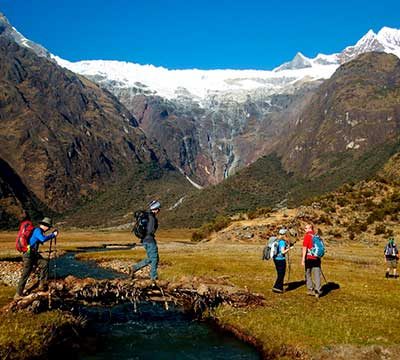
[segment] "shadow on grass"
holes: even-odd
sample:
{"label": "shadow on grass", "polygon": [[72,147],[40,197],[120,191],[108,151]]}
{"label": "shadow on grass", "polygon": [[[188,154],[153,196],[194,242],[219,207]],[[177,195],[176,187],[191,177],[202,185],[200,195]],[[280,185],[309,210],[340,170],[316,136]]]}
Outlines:
{"label": "shadow on grass", "polygon": [[296,281],[284,284],[287,286],[286,291],[291,291],[296,289],[306,284],[305,280],[300,280],[302,281]]}
{"label": "shadow on grass", "polygon": [[340,285],[336,283],[332,282],[328,282],[322,286],[321,289],[321,297],[328,295],[331,291],[336,290],[340,288]]}

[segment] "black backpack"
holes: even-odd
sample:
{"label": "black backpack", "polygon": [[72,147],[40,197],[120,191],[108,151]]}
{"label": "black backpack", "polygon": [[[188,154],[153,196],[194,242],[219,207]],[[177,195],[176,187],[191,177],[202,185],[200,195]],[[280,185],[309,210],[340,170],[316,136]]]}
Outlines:
{"label": "black backpack", "polygon": [[139,210],[141,211],[136,211],[134,214],[135,222],[132,231],[137,238],[142,239],[147,235],[147,225],[149,221],[149,213],[143,210]]}

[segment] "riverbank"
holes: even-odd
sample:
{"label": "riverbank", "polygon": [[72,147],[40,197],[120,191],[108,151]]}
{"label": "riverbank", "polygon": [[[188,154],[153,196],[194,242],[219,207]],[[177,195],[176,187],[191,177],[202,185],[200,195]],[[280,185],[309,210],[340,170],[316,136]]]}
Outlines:
{"label": "riverbank", "polygon": [[[213,242],[197,244],[186,242],[181,238],[178,242],[168,239],[159,241],[160,257],[160,280],[176,281],[183,277],[222,279],[226,282],[265,296],[266,303],[265,307],[250,309],[237,309],[227,306],[221,306],[211,314],[220,327],[236,333],[236,335],[257,345],[265,355],[282,358],[345,359],[393,359],[400,358],[400,334],[396,330],[400,315],[400,305],[397,300],[400,287],[399,279],[384,279],[384,266],[381,246],[354,244],[328,244],[327,254],[323,260],[323,270],[328,283],[324,284],[325,294],[319,299],[307,296],[303,281],[304,275],[300,262],[300,248],[297,244],[290,256],[290,278],[286,277],[289,287],[285,294],[273,294],[271,288],[276,275],[273,263],[261,261],[262,244],[238,244]],[[106,252],[92,252],[79,254],[80,259],[96,260],[101,266],[112,268],[125,274],[132,263],[144,257],[144,250],[139,247],[128,250],[117,250]],[[110,234],[115,243],[133,242],[130,234]],[[90,234],[94,241],[84,240],[87,247],[107,240],[107,235]],[[65,241],[65,247],[74,247],[74,241]],[[74,234],[75,239],[80,238],[79,234]]]}

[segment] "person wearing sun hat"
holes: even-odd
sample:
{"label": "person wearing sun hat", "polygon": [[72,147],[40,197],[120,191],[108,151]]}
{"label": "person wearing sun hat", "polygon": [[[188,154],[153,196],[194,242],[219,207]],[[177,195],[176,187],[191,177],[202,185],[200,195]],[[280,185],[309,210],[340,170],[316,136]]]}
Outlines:
{"label": "person wearing sun hat", "polygon": [[39,281],[39,290],[45,290],[48,277],[48,260],[42,257],[39,251],[39,246],[44,243],[54,238],[58,235],[58,229],[54,230],[50,235],[44,235],[52,226],[52,221],[49,217],[45,217],[39,222],[39,226],[34,229],[29,240],[28,252],[27,250],[23,255],[23,269],[14,298],[17,299],[23,296],[23,292],[27,281],[36,264],[40,270]]}
{"label": "person wearing sun hat", "polygon": [[146,229],[146,234],[142,240],[143,245],[146,251],[147,257],[134,265],[130,270],[130,275],[133,280],[135,277],[135,273],[139,270],[146,266],[151,265],[150,276],[152,280],[158,279],[158,275],[157,271],[159,259],[158,248],[155,236],[158,226],[158,221],[157,216],[161,209],[161,205],[158,200],[154,200],[149,203],[148,209],[148,221]]}

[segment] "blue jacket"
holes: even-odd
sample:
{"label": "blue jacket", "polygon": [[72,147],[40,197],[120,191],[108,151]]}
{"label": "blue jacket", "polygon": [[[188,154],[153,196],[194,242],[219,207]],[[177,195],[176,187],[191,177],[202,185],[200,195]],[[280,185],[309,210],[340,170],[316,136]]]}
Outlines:
{"label": "blue jacket", "polygon": [[285,241],[286,240],[280,239],[278,243],[278,252],[275,258],[277,260],[285,260],[285,254],[282,253],[282,251],[286,249],[287,245]]}
{"label": "blue jacket", "polygon": [[30,249],[34,251],[38,251],[39,245],[44,243],[45,242],[54,238],[55,238],[54,232],[48,235],[44,235],[44,231],[39,227],[38,227],[36,228],[35,228],[29,240]]}

